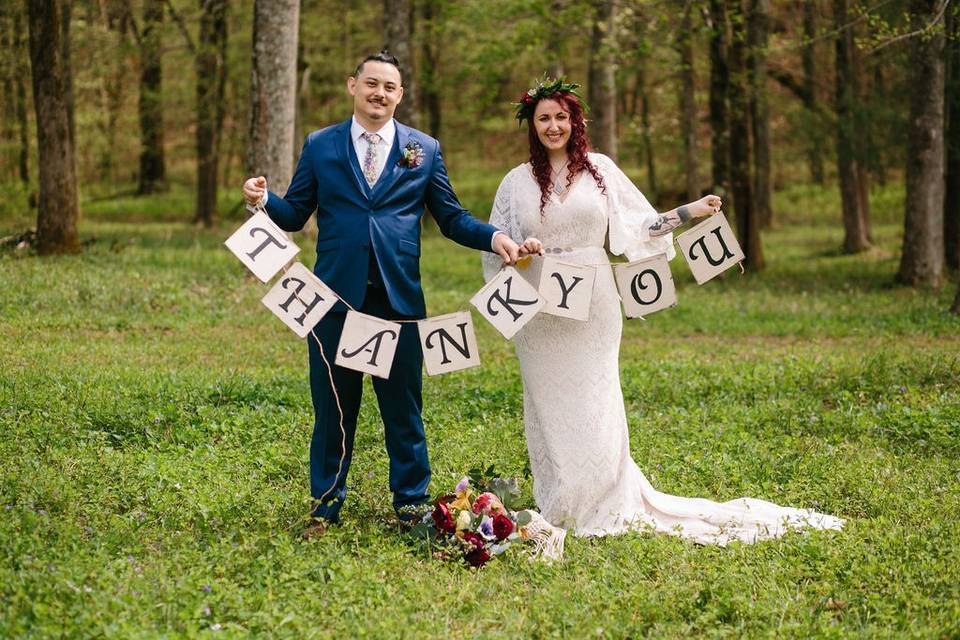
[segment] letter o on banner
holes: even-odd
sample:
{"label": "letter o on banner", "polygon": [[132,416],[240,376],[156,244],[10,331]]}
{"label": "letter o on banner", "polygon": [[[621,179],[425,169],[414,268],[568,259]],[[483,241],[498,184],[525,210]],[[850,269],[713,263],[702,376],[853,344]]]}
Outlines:
{"label": "letter o on banner", "polygon": [[614,265],[614,274],[625,314],[629,318],[642,317],[676,305],[677,299],[674,283],[667,258],[664,253],[652,257],[623,264]]}

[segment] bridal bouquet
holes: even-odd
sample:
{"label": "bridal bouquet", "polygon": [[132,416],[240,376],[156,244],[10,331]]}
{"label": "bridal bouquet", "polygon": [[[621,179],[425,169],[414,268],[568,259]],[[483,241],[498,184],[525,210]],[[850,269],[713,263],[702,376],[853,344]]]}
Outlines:
{"label": "bridal bouquet", "polygon": [[534,544],[534,555],[541,555],[546,558],[557,559],[562,556],[565,531],[552,526],[535,511],[528,510],[512,511],[509,506],[519,495],[517,480],[496,477],[492,466],[485,471],[474,469],[457,484],[454,492],[442,495],[434,503],[434,508],[410,531],[414,536],[428,539],[442,557],[462,558],[473,567],[481,567],[492,558],[505,552],[516,542],[528,542]]}

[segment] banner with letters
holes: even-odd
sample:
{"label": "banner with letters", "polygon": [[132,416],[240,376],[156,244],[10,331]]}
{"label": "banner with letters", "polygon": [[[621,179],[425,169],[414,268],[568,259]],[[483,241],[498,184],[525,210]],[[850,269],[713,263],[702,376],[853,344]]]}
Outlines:
{"label": "banner with letters", "polygon": [[[584,265],[542,256],[538,281],[534,285],[513,266],[504,267],[470,299],[470,304],[507,339],[512,338],[537,315],[543,313],[579,321],[589,320],[592,296],[598,268],[612,268],[626,318],[640,318],[677,305],[677,294],[666,254],[661,254],[628,263]],[[313,327],[337,304],[340,296],[301,263],[292,262],[300,248],[260,209],[247,208],[254,214],[224,242],[228,249],[261,281],[268,284],[282,269],[283,273],[261,302],[301,339],[311,335]],[[427,375],[434,376],[480,365],[477,339],[469,310],[413,321],[388,321],[348,309],[335,357],[336,365],[388,379],[399,340],[402,322],[416,322]],[[744,254],[724,215],[713,215],[675,238],[697,284],[703,284],[744,260]]]}

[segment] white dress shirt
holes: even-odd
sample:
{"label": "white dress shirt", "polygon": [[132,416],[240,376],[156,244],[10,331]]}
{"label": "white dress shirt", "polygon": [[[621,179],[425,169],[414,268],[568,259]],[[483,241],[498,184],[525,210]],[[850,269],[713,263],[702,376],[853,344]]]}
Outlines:
{"label": "white dress shirt", "polygon": [[377,145],[376,166],[376,175],[378,179],[382,172],[393,145],[396,133],[396,127],[393,117],[377,131],[367,131],[359,124],[354,116],[351,123],[351,137],[361,171],[363,173],[363,163],[370,143],[362,137],[364,133],[375,133],[382,138]]}

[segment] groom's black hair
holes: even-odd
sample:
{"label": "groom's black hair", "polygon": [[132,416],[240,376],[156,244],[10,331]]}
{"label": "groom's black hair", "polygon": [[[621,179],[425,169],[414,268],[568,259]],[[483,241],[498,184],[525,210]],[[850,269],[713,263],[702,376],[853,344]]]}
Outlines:
{"label": "groom's black hair", "polygon": [[401,74],[401,85],[402,83],[402,73],[399,61],[394,55],[390,53],[388,49],[384,48],[379,53],[367,55],[357,66],[353,74],[353,78],[358,78],[366,62],[373,61],[386,63],[395,66]]}

